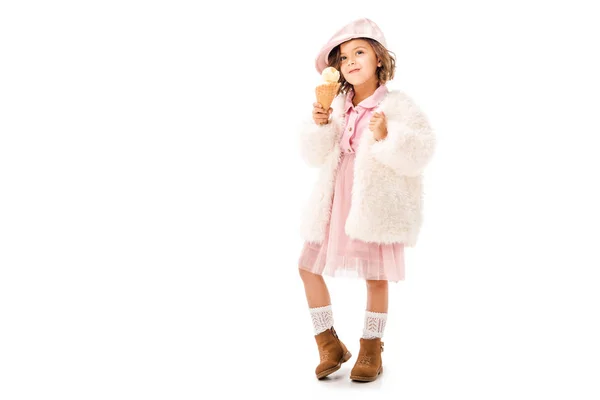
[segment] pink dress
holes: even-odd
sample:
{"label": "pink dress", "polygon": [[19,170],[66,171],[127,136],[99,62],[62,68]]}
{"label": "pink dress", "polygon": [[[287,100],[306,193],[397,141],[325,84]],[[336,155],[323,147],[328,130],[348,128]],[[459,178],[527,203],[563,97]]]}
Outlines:
{"label": "pink dress", "polygon": [[319,244],[305,241],[299,260],[299,268],[320,275],[357,277],[369,280],[386,280],[396,282],[404,279],[404,244],[400,243],[387,244],[369,243],[347,237],[344,227],[351,205],[351,197],[355,154],[361,133],[368,129],[369,122],[378,105],[388,93],[386,85],[381,85],[369,98],[365,99],[355,107],[351,104],[354,93],[351,89],[347,95],[345,104],[346,116],[346,123],[343,134],[340,139],[340,145],[342,152],[336,178],[330,219],[323,243]]}

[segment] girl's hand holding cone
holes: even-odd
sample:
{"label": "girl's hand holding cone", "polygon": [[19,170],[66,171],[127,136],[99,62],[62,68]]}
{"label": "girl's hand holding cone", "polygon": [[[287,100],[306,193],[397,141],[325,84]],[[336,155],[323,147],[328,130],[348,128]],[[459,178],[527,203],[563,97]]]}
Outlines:
{"label": "girl's hand holding cone", "polygon": [[316,102],[314,103],[313,104],[313,110],[312,114],[314,122],[318,125],[324,125],[328,123],[329,121],[329,116],[333,110],[331,107],[326,111],[323,108],[320,103]]}

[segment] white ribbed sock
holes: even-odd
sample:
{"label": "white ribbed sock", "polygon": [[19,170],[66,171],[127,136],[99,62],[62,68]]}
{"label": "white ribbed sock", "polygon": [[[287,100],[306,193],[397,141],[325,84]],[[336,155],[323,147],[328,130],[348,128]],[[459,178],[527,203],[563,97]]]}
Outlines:
{"label": "white ribbed sock", "polygon": [[382,338],[384,331],[386,323],[387,317],[387,313],[381,313],[366,311],[364,325],[363,334],[362,338],[367,339]]}
{"label": "white ribbed sock", "polygon": [[331,305],[321,307],[313,308],[309,308],[314,329],[315,335],[316,335],[332,327],[333,325],[333,318]]}

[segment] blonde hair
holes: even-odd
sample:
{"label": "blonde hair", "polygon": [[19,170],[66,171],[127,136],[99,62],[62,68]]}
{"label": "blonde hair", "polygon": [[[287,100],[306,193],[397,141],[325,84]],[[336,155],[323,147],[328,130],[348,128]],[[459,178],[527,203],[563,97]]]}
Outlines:
{"label": "blonde hair", "polygon": [[[387,49],[377,41],[370,38],[354,38],[357,39],[362,39],[367,41],[373,49],[377,58],[381,60],[382,67],[377,67],[376,72],[379,84],[382,85],[394,78],[396,63],[395,54]],[[328,66],[334,67],[339,71],[341,71],[340,49],[341,43],[331,51],[328,57]],[[346,81],[340,72],[340,82],[341,84],[337,94],[346,93],[352,88],[352,85]]]}

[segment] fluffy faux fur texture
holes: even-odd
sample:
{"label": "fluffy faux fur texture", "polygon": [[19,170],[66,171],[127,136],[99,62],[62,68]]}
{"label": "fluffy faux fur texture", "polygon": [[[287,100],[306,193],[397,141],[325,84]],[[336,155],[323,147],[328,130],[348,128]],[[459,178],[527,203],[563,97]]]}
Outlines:
{"label": "fluffy faux fur texture", "polygon": [[[435,136],[426,117],[410,98],[403,91],[390,91],[380,105],[379,110],[384,112],[387,118],[388,134],[384,140],[376,141],[368,128],[363,132],[356,152],[351,208],[344,228],[349,237],[367,242],[386,243],[402,242],[407,246],[415,247],[422,220],[423,191],[422,186],[422,172],[434,154]],[[339,142],[345,120],[343,109],[345,95],[338,95],[332,105],[333,111],[330,124],[319,126],[312,121],[305,123],[299,131],[301,155],[308,165],[320,168],[319,175],[304,210],[301,231],[303,238],[308,241],[322,243],[331,214],[331,207],[337,170],[341,153]]]}

